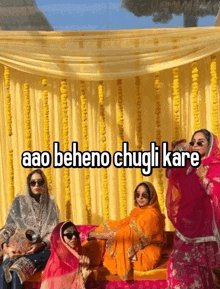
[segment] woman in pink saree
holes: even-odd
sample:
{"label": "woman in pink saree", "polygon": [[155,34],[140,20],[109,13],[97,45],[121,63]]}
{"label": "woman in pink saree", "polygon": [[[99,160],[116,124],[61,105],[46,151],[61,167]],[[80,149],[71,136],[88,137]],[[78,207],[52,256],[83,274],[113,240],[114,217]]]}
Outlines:
{"label": "woman in pink saree", "polygon": [[220,152],[217,137],[207,130],[203,129],[194,133],[189,147],[191,151],[199,151],[201,158],[201,164],[199,168],[192,168],[189,164],[184,168],[175,168],[167,170],[167,176],[169,180],[166,202],[168,216],[176,230],[176,234],[174,242],[174,247],[168,265],[167,280],[169,289],[186,289],[194,288],[205,289],[216,288],[213,279],[212,268],[218,266],[219,256],[218,248],[220,245],[220,211],[219,207],[220,197]]}
{"label": "woman in pink saree", "polygon": [[88,268],[89,264],[89,258],[81,255],[81,245],[79,236],[79,232],[73,223],[68,221],[69,222],[63,222],[58,224],[53,231],[51,237],[51,254],[44,271],[42,282],[41,289],[59,289],[63,288],[68,289],[84,289],[87,277],[91,272]]}

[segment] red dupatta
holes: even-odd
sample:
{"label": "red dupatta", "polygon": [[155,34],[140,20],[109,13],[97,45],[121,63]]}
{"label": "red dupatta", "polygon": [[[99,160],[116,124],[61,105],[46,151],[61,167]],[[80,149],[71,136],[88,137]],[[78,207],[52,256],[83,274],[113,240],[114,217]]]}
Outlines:
{"label": "red dupatta", "polygon": [[79,254],[81,254],[81,244],[79,239],[76,250],[69,247],[64,241],[62,237],[62,232],[63,226],[67,223],[74,224],[71,222],[62,222],[57,225],[53,231],[51,237],[51,254],[44,271],[41,289],[51,289],[49,288],[58,289],[62,288],[69,289],[81,289],[85,288],[83,280],[83,277],[79,268]]}
{"label": "red dupatta", "polygon": [[202,182],[196,174],[196,168],[191,168],[188,163],[187,168],[174,168],[169,170],[168,175],[169,180],[166,201],[168,216],[176,229],[177,234],[183,241],[196,242],[220,241],[219,235],[220,227],[220,213],[219,209],[220,197],[220,154],[217,137],[211,134],[210,148],[207,156],[201,160],[201,164],[208,168],[208,172],[206,177]]}
{"label": "red dupatta", "polygon": [[212,135],[212,139],[211,148],[207,157],[201,160],[203,165],[208,167],[208,171],[207,176],[204,182],[204,185],[207,193],[211,198],[211,202],[213,209],[213,231],[218,243],[219,249],[220,247],[220,194],[220,150],[218,146],[219,144],[218,140],[216,136]]}

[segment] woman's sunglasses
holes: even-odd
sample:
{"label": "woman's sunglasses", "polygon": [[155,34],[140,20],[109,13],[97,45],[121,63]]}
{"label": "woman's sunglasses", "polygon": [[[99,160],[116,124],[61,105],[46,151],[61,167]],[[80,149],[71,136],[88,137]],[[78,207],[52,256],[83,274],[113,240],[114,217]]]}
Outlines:
{"label": "woman's sunglasses", "polygon": [[137,193],[135,193],[135,198],[138,198],[142,196],[143,198],[148,199],[149,199],[149,195],[146,193],[141,194]]}
{"label": "woman's sunglasses", "polygon": [[42,179],[38,179],[40,180],[34,180],[30,181],[30,185],[31,187],[35,187],[37,183],[39,187],[42,187],[44,184],[44,180]]}
{"label": "woman's sunglasses", "polygon": [[71,240],[74,235],[78,240],[79,236],[79,232],[72,232],[74,233],[68,232],[70,233],[66,233],[62,235],[66,237],[70,240]]}
{"label": "woman's sunglasses", "polygon": [[201,147],[204,146],[204,141],[200,141],[196,142],[197,141],[192,141],[188,144],[191,146],[194,146],[196,144]]}

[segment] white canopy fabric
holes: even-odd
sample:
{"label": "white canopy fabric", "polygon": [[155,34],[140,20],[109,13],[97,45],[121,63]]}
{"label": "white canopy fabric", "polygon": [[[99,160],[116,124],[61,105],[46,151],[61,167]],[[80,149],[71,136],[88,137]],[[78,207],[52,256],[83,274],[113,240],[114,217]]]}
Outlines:
{"label": "white canopy fabric", "polygon": [[219,51],[220,49],[220,27],[209,27],[207,28],[154,29],[136,30],[100,31],[64,32],[0,32],[0,61],[4,64],[21,71],[38,75],[77,79],[98,80],[121,78],[147,74],[186,64],[201,59]]}

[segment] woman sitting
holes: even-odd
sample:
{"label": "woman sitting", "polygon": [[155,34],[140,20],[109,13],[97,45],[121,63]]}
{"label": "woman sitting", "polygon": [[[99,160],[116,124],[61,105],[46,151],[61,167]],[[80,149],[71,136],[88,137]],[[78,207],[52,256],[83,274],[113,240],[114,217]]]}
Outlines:
{"label": "woman sitting", "polygon": [[51,255],[44,271],[41,289],[51,289],[49,288],[58,289],[64,288],[67,289],[81,289],[85,288],[85,284],[87,277],[91,272],[88,268],[89,264],[89,258],[81,255],[81,245],[79,236],[79,232],[73,223],[68,221],[69,222],[63,222],[58,224],[52,233],[51,240]]}
{"label": "woman sitting", "polygon": [[0,232],[0,244],[3,249],[3,261],[0,268],[0,289],[18,289],[22,288],[22,283],[28,279],[38,269],[42,268],[48,260],[50,253],[50,236],[52,231],[58,222],[58,214],[57,207],[53,199],[49,196],[46,177],[42,171],[38,169],[31,172],[27,177],[26,194],[15,197],[9,212],[5,225]]}
{"label": "woman sitting", "polygon": [[[159,206],[156,192],[152,184],[147,182],[141,182],[136,188],[134,192],[134,197],[136,208],[132,210],[129,217],[119,221],[108,221],[101,225],[92,232],[89,233],[89,239],[95,238],[97,241],[89,241],[82,245],[85,255],[89,256],[90,260],[93,265],[100,263],[100,258],[103,259],[103,265],[109,270],[111,274],[117,274],[124,280],[129,279],[132,272],[132,268],[139,271],[146,271],[155,268],[160,260],[164,237],[164,217],[161,213]],[[99,246],[98,249],[97,242]]]}

